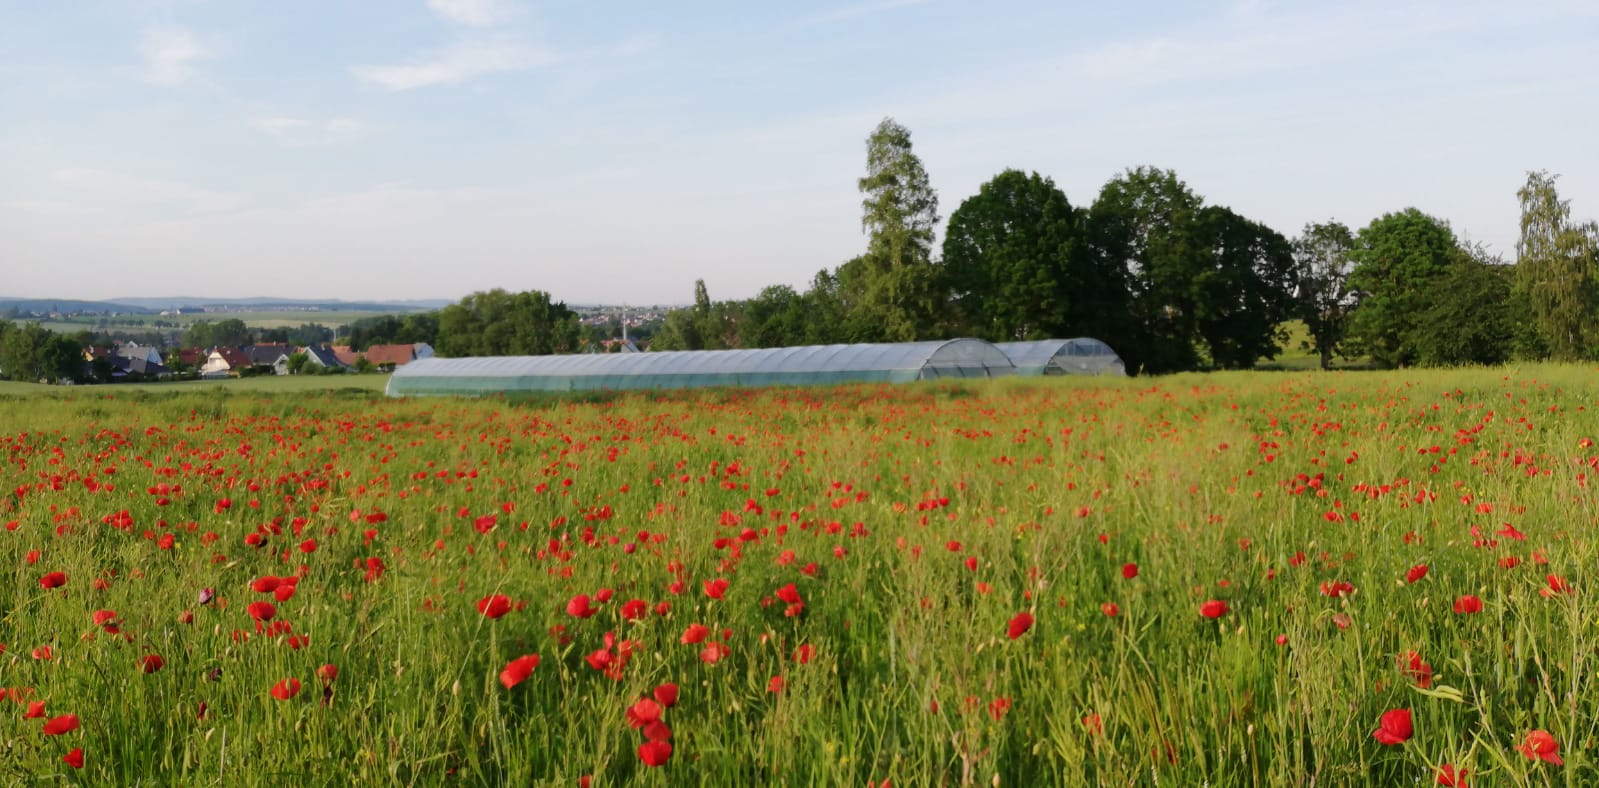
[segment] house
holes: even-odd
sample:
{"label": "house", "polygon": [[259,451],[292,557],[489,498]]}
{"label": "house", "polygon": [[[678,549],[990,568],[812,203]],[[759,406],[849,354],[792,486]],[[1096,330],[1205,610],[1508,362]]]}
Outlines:
{"label": "house", "polygon": [[307,367],[316,366],[332,369],[347,369],[350,365],[344,363],[334,349],[324,346],[306,346],[299,350],[307,356]]}
{"label": "house", "polygon": [[132,342],[117,344],[114,349],[114,354],[129,359],[141,359],[148,363],[159,365],[163,365],[165,361],[157,348]]}
{"label": "house", "polygon": [[211,351],[201,369],[201,378],[213,379],[237,376],[245,369],[251,366],[250,359],[237,348],[227,347],[217,347]]}
{"label": "house", "polygon": [[331,348],[337,360],[341,363],[348,367],[354,367],[358,361],[362,358],[362,354],[353,350],[349,345],[336,345]]}
{"label": "house", "polygon": [[186,367],[191,369],[195,369],[200,367],[206,363],[208,355],[207,351],[199,348],[185,348],[177,351],[179,362]]}
{"label": "house", "polygon": [[363,358],[375,367],[384,370],[391,370],[415,360],[432,357],[434,353],[432,347],[427,343],[373,345],[363,352],[354,351],[348,346],[334,346],[333,350],[337,358],[346,365],[353,367]]}
{"label": "house", "polygon": [[274,374],[283,375],[287,374],[287,358],[294,350],[284,343],[264,343],[245,346],[239,349],[249,360],[249,365],[262,372],[270,368]]}

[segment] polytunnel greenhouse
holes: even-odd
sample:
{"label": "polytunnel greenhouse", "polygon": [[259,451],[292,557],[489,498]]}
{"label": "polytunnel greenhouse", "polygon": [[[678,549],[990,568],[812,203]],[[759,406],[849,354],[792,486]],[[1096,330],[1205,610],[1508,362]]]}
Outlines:
{"label": "polytunnel greenhouse", "polygon": [[1049,375],[1125,375],[1124,362],[1110,346],[1098,339],[1080,338],[997,343],[997,347],[1008,356],[1016,368],[1016,374],[1026,376]]}
{"label": "polytunnel greenhouse", "polygon": [[401,366],[392,374],[387,387],[388,396],[435,395],[471,395],[499,393],[681,388],[731,386],[815,385],[860,382],[898,383],[945,378],[988,378],[1015,374],[1015,367],[1003,351],[981,339],[959,339],[913,343],[810,346],[743,350],[691,351],[510,357],[426,358]]}

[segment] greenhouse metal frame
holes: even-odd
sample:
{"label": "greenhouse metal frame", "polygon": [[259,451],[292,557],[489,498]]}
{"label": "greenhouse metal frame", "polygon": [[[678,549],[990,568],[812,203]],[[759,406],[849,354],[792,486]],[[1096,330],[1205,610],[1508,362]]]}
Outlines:
{"label": "greenhouse metal frame", "polygon": [[386,391],[389,396],[435,395],[474,395],[522,392],[691,388],[717,386],[819,385],[860,382],[898,383],[947,378],[989,378],[1016,374],[1011,358],[995,346],[978,338],[908,343],[807,346],[743,350],[693,351],[507,357],[431,358],[415,361],[398,368],[390,378]]}
{"label": "greenhouse metal frame", "polygon": [[1026,376],[1051,375],[1109,375],[1124,376],[1126,372],[1124,362],[1111,347],[1098,339],[1082,337],[1078,338],[996,343],[997,347],[1011,359],[1019,375]]}

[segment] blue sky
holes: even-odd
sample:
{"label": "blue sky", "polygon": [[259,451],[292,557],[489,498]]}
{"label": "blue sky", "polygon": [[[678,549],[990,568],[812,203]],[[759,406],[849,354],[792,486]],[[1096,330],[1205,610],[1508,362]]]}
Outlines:
{"label": "blue sky", "polygon": [[714,298],[746,298],[770,283],[795,286],[865,250],[856,180],[864,173],[864,139],[885,115],[907,126],[947,214],[1007,166],[1050,175],[1077,206],[1090,204],[1104,182],[1132,165],[1171,167],[1200,195],[1293,236],[1306,222],[1337,219],[1357,228],[1383,213],[1413,206],[1450,221],[1456,231],[1513,259],[1518,217],[1515,193],[1530,168],[1555,171],[1577,218],[1599,218],[1599,3],[1583,0],[1050,2],[863,0],[809,3],[480,0],[14,0],[0,3],[0,295],[99,298],[154,295],[271,296],[359,299],[452,298],[486,288],[542,289],[567,302],[685,302],[701,277]]}

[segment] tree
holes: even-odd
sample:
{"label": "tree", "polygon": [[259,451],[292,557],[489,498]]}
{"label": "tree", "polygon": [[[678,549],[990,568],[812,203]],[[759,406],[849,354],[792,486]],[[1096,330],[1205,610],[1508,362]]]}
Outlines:
{"label": "tree", "polygon": [[184,342],[187,347],[207,348],[212,347],[235,347],[251,343],[251,331],[241,319],[232,318],[213,323],[203,320],[191,325],[185,335]]}
{"label": "tree", "polygon": [[81,376],[84,368],[83,348],[68,337],[56,334],[32,321],[21,327],[6,330],[0,343],[0,369],[6,378],[14,381],[54,383],[64,379],[75,379]]}
{"label": "tree", "polygon": [[536,290],[512,294],[501,288],[469,295],[460,302],[446,307],[440,312],[437,350],[440,355],[450,357],[526,355],[544,355],[576,352],[581,336],[577,315],[563,303],[552,301],[548,293]]}
{"label": "tree", "polygon": [[1478,246],[1456,249],[1456,258],[1430,288],[1422,292],[1420,320],[1412,339],[1418,364],[1426,366],[1489,365],[1502,363],[1509,360],[1514,341],[1516,319],[1510,308],[1514,270]]}
{"label": "tree", "polygon": [[1203,201],[1171,171],[1139,166],[1106,183],[1090,210],[1084,226],[1086,241],[1097,266],[1124,271],[1128,285],[1127,328],[1114,337],[1100,336],[1119,352],[1129,368],[1161,373],[1199,368],[1198,334],[1190,289],[1197,272],[1207,265],[1198,220]]}
{"label": "tree", "polygon": [[1250,369],[1263,357],[1272,358],[1280,349],[1280,324],[1291,316],[1294,263],[1291,244],[1277,232],[1221,206],[1207,206],[1198,216],[1206,261],[1193,275],[1187,307],[1193,309],[1195,328],[1205,344],[1211,365],[1226,369]]}
{"label": "tree", "polygon": [[1453,232],[1446,223],[1410,207],[1401,212],[1385,214],[1358,232],[1351,256],[1355,263],[1348,280],[1349,287],[1357,293],[1359,303],[1349,319],[1348,337],[1377,363],[1387,367],[1404,367],[1418,362],[1417,331],[1423,327],[1421,316],[1430,289],[1435,288],[1452,263],[1462,259]]}
{"label": "tree", "polygon": [[291,375],[299,375],[305,370],[310,361],[309,355],[302,351],[291,354],[286,361],[286,370]]}
{"label": "tree", "polygon": [[942,266],[952,295],[956,318],[955,333],[969,334],[997,341],[1103,334],[1108,314],[1124,311],[1127,299],[1125,268],[1104,264],[1086,251],[1080,228],[1081,218],[1051,179],[1008,169],[984,184],[952,214],[943,246]]}
{"label": "tree", "polygon": [[1540,171],[1529,172],[1526,183],[1518,192],[1521,209],[1516,285],[1525,293],[1538,332],[1551,355],[1560,361],[1591,357],[1599,340],[1599,282],[1595,282],[1599,263],[1599,232],[1594,223],[1572,224],[1568,201],[1560,199],[1555,187],[1556,176]]}
{"label": "tree", "polygon": [[1298,317],[1304,323],[1311,338],[1312,349],[1318,354],[1322,370],[1330,368],[1331,360],[1344,338],[1349,315],[1356,302],[1348,285],[1348,277],[1352,267],[1353,235],[1346,225],[1331,222],[1307,224],[1293,244],[1295,295]]}
{"label": "tree", "polygon": [[781,347],[806,344],[809,305],[806,296],[785,285],[765,287],[756,297],[742,303],[739,310],[738,332],[739,346],[747,348]]}
{"label": "tree", "polygon": [[889,118],[884,118],[867,140],[867,175],[857,183],[863,195],[863,228],[869,238],[861,308],[865,311],[866,323],[879,341],[911,341],[928,336],[944,304],[938,291],[938,272],[931,257],[938,217],[938,200],[920,160],[912,150],[909,130]]}

